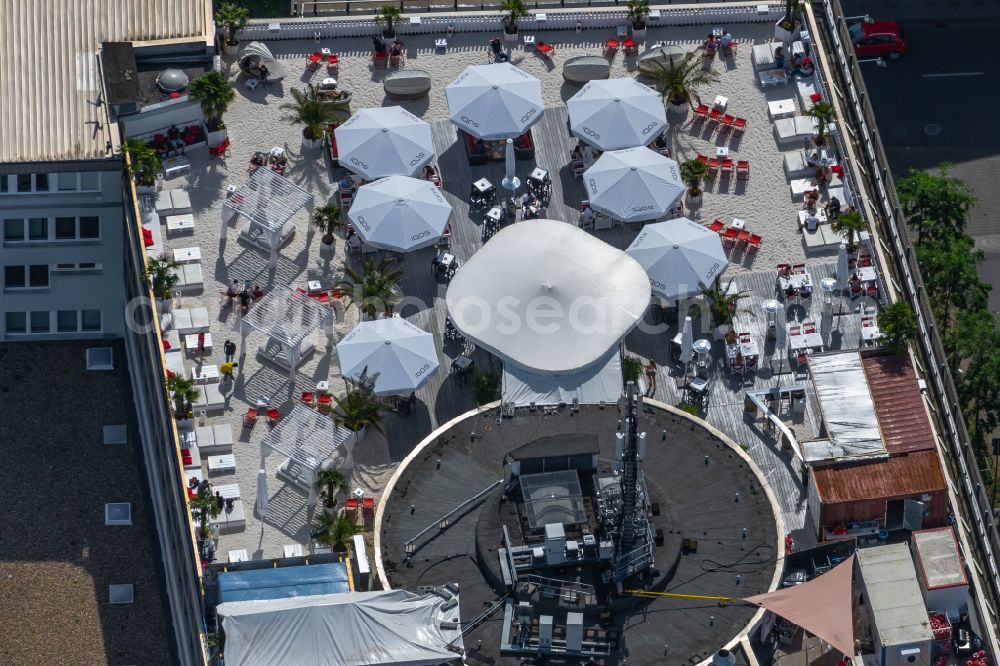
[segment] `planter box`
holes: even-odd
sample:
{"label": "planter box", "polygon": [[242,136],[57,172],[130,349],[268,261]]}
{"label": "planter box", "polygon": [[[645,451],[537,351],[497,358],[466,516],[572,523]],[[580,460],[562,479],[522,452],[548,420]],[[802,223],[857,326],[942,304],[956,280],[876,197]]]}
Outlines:
{"label": "planter box", "polygon": [[224,128],[219,130],[211,131],[207,133],[207,145],[212,146],[217,146],[228,137],[228,130]]}
{"label": "planter box", "polygon": [[326,244],[321,241],[320,246],[320,256],[330,258],[334,257],[335,249],[335,243]]}
{"label": "planter box", "polygon": [[228,56],[237,56],[239,52],[240,48],[239,42],[234,45],[230,45],[223,39],[223,53]]}
{"label": "planter box", "polygon": [[509,33],[505,30],[504,33],[504,41],[508,43],[515,44],[519,41],[519,32]]}
{"label": "planter box", "polygon": [[647,30],[646,26],[640,29],[632,28],[631,31],[632,39],[637,42],[640,42],[645,40]]}
{"label": "planter box", "polygon": [[792,31],[786,30],[781,27],[782,21],[778,21],[775,25],[774,34],[776,40],[782,42],[792,42],[798,40],[801,32],[801,25],[797,21]]}

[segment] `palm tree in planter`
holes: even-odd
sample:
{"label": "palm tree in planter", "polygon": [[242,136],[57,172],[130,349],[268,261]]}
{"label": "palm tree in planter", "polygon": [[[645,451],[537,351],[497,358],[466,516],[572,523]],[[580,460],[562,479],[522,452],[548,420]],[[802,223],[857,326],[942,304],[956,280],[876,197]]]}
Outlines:
{"label": "palm tree in planter", "polygon": [[704,59],[695,50],[685,54],[679,62],[668,56],[665,63],[656,58],[647,60],[640,65],[639,76],[642,78],[651,79],[662,97],[668,110],[679,112],[685,111],[692,100],[698,104],[702,104],[698,91],[699,87],[719,81],[719,74],[713,69],[704,65]]}
{"label": "palm tree in planter", "polygon": [[877,323],[883,336],[882,341],[884,345],[899,353],[904,353],[909,343],[917,337],[917,325],[913,310],[906,302],[900,301],[889,306],[877,315]]}
{"label": "palm tree in planter", "polygon": [[307,84],[304,91],[293,88],[289,91],[294,101],[284,103],[278,108],[288,112],[282,116],[282,120],[294,124],[303,126],[303,138],[307,145],[314,148],[322,141],[327,126],[336,119],[335,109],[320,99],[317,88],[312,84]]}
{"label": "palm tree in planter", "polygon": [[399,283],[403,277],[403,271],[394,266],[395,260],[391,258],[383,258],[377,264],[373,258],[367,258],[363,261],[361,273],[345,266],[345,273],[348,279],[338,283],[337,288],[349,294],[352,301],[357,303],[363,315],[370,320],[375,319],[380,311],[387,316],[391,315],[395,306],[399,300]]}
{"label": "palm tree in planter", "polygon": [[200,394],[197,390],[197,386],[193,380],[183,376],[174,375],[167,378],[167,387],[170,392],[173,403],[175,419],[180,420],[189,419],[193,417],[193,402],[199,398]]}
{"label": "palm tree in planter", "polygon": [[358,528],[347,515],[324,512],[316,513],[314,521],[315,530],[312,534],[314,541],[320,544],[329,546],[333,552],[341,553],[347,551],[352,537],[358,532]]}
{"label": "palm tree in planter", "polygon": [[192,511],[199,524],[198,536],[202,539],[207,539],[210,534],[208,523],[212,519],[217,517],[221,511],[222,507],[220,500],[209,492],[204,491],[197,494],[194,498],[189,501],[189,505]]}
{"label": "palm tree in planter", "polygon": [[156,188],[156,175],[162,166],[162,161],[154,149],[149,146],[142,140],[133,138],[126,141],[122,148],[123,153],[128,154],[128,161],[125,167],[133,178],[137,188]]}
{"label": "palm tree in planter", "polygon": [[225,28],[226,36],[224,42],[224,52],[228,55],[236,55],[239,43],[237,36],[239,32],[246,28],[249,23],[249,10],[235,2],[223,2],[215,14],[215,25]]}
{"label": "palm tree in planter", "polygon": [[395,28],[402,16],[402,13],[399,8],[392,5],[386,5],[378,9],[374,19],[378,25],[385,25],[382,34],[384,38],[391,39],[395,39],[396,35]]}
{"label": "palm tree in planter", "polygon": [[192,81],[188,89],[188,96],[199,103],[210,132],[225,129],[221,118],[235,99],[235,91],[222,73],[216,70],[212,70]]}
{"label": "palm tree in planter", "polygon": [[324,507],[328,509],[333,509],[337,505],[336,497],[338,493],[345,493],[348,489],[348,482],[339,470],[332,468],[327,469],[321,469],[317,475],[315,482],[317,488],[323,496]]}
{"label": "palm tree in planter", "polygon": [[836,117],[836,112],[833,106],[827,102],[820,101],[815,103],[811,109],[803,112],[803,115],[815,118],[818,122],[817,134],[814,138],[814,142],[816,146],[825,146],[828,126]]}
{"label": "palm tree in planter", "polygon": [[681,164],[681,179],[688,188],[688,206],[692,207],[700,204],[702,200],[702,193],[701,184],[708,171],[708,165],[701,161],[695,159],[686,161]]}
{"label": "palm tree in planter", "polygon": [[646,20],[650,12],[650,8],[648,0],[628,0],[628,4],[627,15],[630,22],[630,28],[633,39],[638,40],[644,39],[646,31]]}
{"label": "palm tree in planter", "polygon": [[797,19],[797,15],[800,9],[800,0],[785,0],[785,12],[782,18],[775,26],[775,40],[785,42],[794,41],[799,38],[799,31],[800,25]]}
{"label": "palm tree in planter", "polygon": [[501,11],[505,13],[502,18],[504,30],[505,41],[512,42],[517,42],[519,33],[518,28],[518,21],[529,16],[527,8],[522,0],[505,0],[501,5]]}
{"label": "palm tree in planter", "polygon": [[716,329],[716,338],[719,339],[732,329],[732,319],[739,301],[749,297],[750,291],[742,291],[732,292],[721,286],[721,276],[716,276],[710,285],[699,284],[699,286],[707,304],[713,325]]}
{"label": "palm tree in planter", "polygon": [[334,205],[326,205],[315,210],[313,216],[313,222],[315,226],[323,232],[321,241],[325,249],[321,248],[324,253],[328,255],[332,254],[333,246],[335,241],[334,232],[344,228],[344,224],[341,218],[341,209]]}
{"label": "palm tree in planter", "polygon": [[169,308],[173,291],[180,280],[177,270],[181,264],[162,254],[159,258],[148,258],[145,277],[151,281],[154,297],[160,300],[163,311]]}
{"label": "palm tree in planter", "polygon": [[858,240],[862,232],[866,231],[868,227],[868,222],[856,211],[852,210],[841,214],[836,218],[831,221],[831,227],[834,232],[839,233],[846,234],[847,242],[847,249],[849,253],[854,253],[858,247]]}
{"label": "palm tree in planter", "polygon": [[376,396],[374,391],[377,375],[369,376],[365,370],[354,382],[345,382],[345,392],[341,395],[333,398],[335,406],[333,417],[337,426],[346,428],[354,434],[355,444],[363,440],[369,425],[384,434],[383,424],[384,414],[394,411],[390,405]]}

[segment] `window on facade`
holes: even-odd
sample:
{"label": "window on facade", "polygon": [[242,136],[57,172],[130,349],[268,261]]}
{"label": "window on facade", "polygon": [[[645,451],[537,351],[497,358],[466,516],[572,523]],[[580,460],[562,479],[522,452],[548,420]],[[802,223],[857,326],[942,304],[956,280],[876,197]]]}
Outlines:
{"label": "window on facade", "polygon": [[81,310],[82,330],[89,332],[101,331],[101,312],[98,308],[93,310]]}
{"label": "window on facade", "polygon": [[59,310],[57,313],[57,331],[61,333],[72,332],[77,332],[78,328],[78,312],[75,310]]}
{"label": "window on facade", "polygon": [[59,173],[57,176],[57,185],[59,191],[72,191],[77,189],[77,180],[78,174],[75,172],[70,172],[66,173]]}
{"label": "window on facade", "polygon": [[[4,219],[4,241],[25,241],[24,219]],[[0,180],[4,177],[0,176]]]}
{"label": "window on facade", "polygon": [[32,265],[28,267],[29,285],[31,287],[49,287],[49,266],[47,265]]}
{"label": "window on facade", "polygon": [[4,287],[9,289],[12,288],[24,288],[26,285],[26,272],[24,266],[4,266]]}
{"label": "window on facade", "polygon": [[100,189],[100,174],[97,172],[80,172],[80,190],[96,190]]}
{"label": "window on facade", "polygon": [[5,329],[7,334],[27,333],[27,318],[25,312],[7,312],[5,316]]}
{"label": "window on facade", "polygon": [[72,217],[57,217],[55,220],[55,238],[58,240],[76,239],[76,218]]}
{"label": "window on facade", "polygon": [[8,177],[5,173],[0,176],[0,193],[7,193],[9,190]]}
{"label": "window on facade", "polygon": [[48,240],[48,218],[29,218],[28,225],[28,234],[29,240]]}
{"label": "window on facade", "polygon": [[48,333],[50,330],[50,313],[47,311],[32,311],[30,314],[31,333]]}
{"label": "window on facade", "polygon": [[21,193],[24,192],[32,192],[32,174],[19,174],[16,176],[17,188],[17,192]]}
{"label": "window on facade", "polygon": [[49,176],[46,172],[42,174],[35,174],[35,191],[42,192],[47,192],[49,189]]}
{"label": "window on facade", "polygon": [[83,239],[95,239],[100,237],[100,230],[99,217],[95,216],[89,216],[79,218],[79,236]]}
{"label": "window on facade", "polygon": [[94,262],[80,262],[77,267],[82,270],[92,270],[97,268],[98,264]]}

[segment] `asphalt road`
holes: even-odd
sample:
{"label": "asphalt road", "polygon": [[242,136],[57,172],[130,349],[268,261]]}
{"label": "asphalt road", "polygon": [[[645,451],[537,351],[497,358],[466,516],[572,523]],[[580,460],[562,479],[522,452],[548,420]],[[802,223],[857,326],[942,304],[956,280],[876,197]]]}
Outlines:
{"label": "asphalt road", "polygon": [[[897,179],[905,175],[909,168],[932,169],[945,160],[954,164],[951,174],[970,183],[979,202],[970,219],[969,231],[987,255],[979,273],[992,284],[991,309],[1000,311],[1000,189],[1000,125],[997,121],[1000,104],[1000,58],[989,48],[1000,25],[1000,3],[938,2],[891,2],[875,3],[870,0],[841,0],[847,16],[870,12],[873,18],[900,20],[910,51],[901,59],[882,68],[868,62],[861,65],[891,170]],[[982,15],[988,11],[996,15]]]}

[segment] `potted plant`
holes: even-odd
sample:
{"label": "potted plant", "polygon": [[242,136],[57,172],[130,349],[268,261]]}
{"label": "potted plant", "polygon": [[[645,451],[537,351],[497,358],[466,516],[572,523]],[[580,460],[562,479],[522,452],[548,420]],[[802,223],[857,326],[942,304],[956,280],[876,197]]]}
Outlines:
{"label": "potted plant", "polygon": [[222,509],[222,504],[220,500],[208,491],[202,491],[189,501],[189,505],[192,511],[199,524],[198,535],[199,539],[208,539],[210,535],[209,525],[209,521],[217,517]]}
{"label": "potted plant", "polygon": [[323,505],[325,509],[333,510],[337,504],[336,494],[347,492],[348,488],[347,480],[339,470],[332,468],[321,469],[317,475],[315,484],[323,499]]}
{"label": "potted plant", "polygon": [[815,103],[812,108],[803,112],[803,115],[817,119],[818,125],[817,132],[813,139],[814,143],[818,148],[824,146],[826,142],[828,125],[836,118],[836,112],[832,104],[824,101],[820,101]]}
{"label": "potted plant", "polygon": [[180,264],[164,255],[157,258],[148,258],[145,277],[150,280],[154,297],[159,300],[159,310],[164,313],[170,309],[172,294],[180,279],[177,270]]}
{"label": "potted plant", "polygon": [[249,23],[249,10],[235,2],[225,2],[217,10],[215,16],[216,25],[225,29],[226,35],[224,41],[224,54],[232,56],[237,55],[239,46],[238,33],[247,27]]}
{"label": "potted plant", "polygon": [[857,250],[860,234],[868,229],[868,222],[856,211],[853,210],[843,213],[831,221],[831,228],[835,232],[846,236],[848,253],[853,253]]}
{"label": "potted plant", "polygon": [[369,376],[365,370],[354,382],[345,382],[345,392],[341,395],[333,398],[335,406],[333,417],[337,426],[346,428],[353,433],[354,444],[360,443],[364,439],[369,425],[384,434],[383,423],[384,414],[394,411],[390,405],[375,395],[374,389],[377,375]]}
{"label": "potted plant", "polygon": [[800,9],[800,0],[785,0],[785,13],[781,20],[776,23],[774,32],[775,40],[783,42],[789,42],[797,40],[800,34],[801,25],[797,19],[797,15]]}
{"label": "potted plant", "polygon": [[334,205],[326,205],[315,210],[313,216],[313,222],[315,226],[323,232],[320,251],[323,256],[332,256],[334,248],[335,239],[334,232],[345,228],[341,216],[341,209]]}
{"label": "potted plant", "polygon": [[402,14],[399,8],[391,5],[386,5],[377,10],[374,19],[376,24],[384,26],[382,33],[383,37],[389,39],[395,39],[396,35],[396,26]]}
{"label": "potted plant", "polygon": [[357,303],[362,315],[371,320],[375,319],[380,311],[389,317],[399,300],[399,283],[403,276],[403,271],[394,267],[395,259],[385,258],[377,262],[372,258],[367,258],[363,261],[361,273],[345,266],[345,273],[348,279],[342,281],[335,287],[348,294],[353,303]]}
{"label": "potted plant", "polygon": [[699,284],[701,291],[709,310],[713,325],[716,329],[715,338],[720,340],[732,329],[732,318],[736,310],[739,301],[748,297],[751,292],[743,291],[731,292],[721,286],[721,276],[716,276],[710,285]]}
{"label": "potted plant", "polygon": [[501,380],[501,374],[498,368],[490,368],[489,371],[477,373],[473,382],[473,393],[478,405],[484,405],[492,402],[498,399],[499,395]]}
{"label": "potted plant", "polygon": [[653,79],[656,89],[660,92],[668,111],[679,113],[686,112],[692,100],[697,104],[701,103],[698,88],[709,83],[718,81],[719,75],[714,69],[705,67],[703,60],[695,51],[686,53],[679,61],[669,56],[665,57],[663,62],[658,58],[646,60],[640,66],[639,77]]}
{"label": "potted plant", "polygon": [[689,208],[699,206],[702,202],[702,193],[701,184],[703,179],[707,173],[709,166],[705,163],[694,159],[685,161],[681,165],[681,179],[688,188],[687,196],[687,201]]}
{"label": "potted plant", "polygon": [[525,18],[530,15],[523,1],[524,0],[505,0],[501,5],[501,11],[506,13],[502,17],[505,41],[509,43],[516,43],[519,39],[518,22],[521,18]]}
{"label": "potted plant", "polygon": [[124,162],[125,167],[134,180],[138,193],[152,193],[156,187],[156,175],[162,166],[162,161],[156,151],[140,139],[133,138],[126,141],[122,148],[123,153],[128,156],[128,160]]}
{"label": "potted plant", "polygon": [[644,39],[646,34],[646,20],[650,12],[650,8],[648,0],[628,0],[628,4],[627,15],[630,22],[629,26],[633,40],[640,41]]}
{"label": "potted plant", "polygon": [[197,386],[193,380],[183,376],[176,375],[168,376],[167,383],[167,387],[173,401],[174,415],[178,422],[193,419],[193,402],[199,398],[200,394],[197,390]]}
{"label": "potted plant", "polygon": [[306,147],[313,148],[321,147],[326,128],[336,117],[335,110],[319,98],[317,88],[312,84],[306,84],[305,91],[294,88],[290,90],[293,101],[284,103],[278,108],[288,112],[282,116],[282,120],[294,124],[302,125],[303,142]]}
{"label": "potted plant", "polygon": [[[223,115],[235,99],[235,91],[222,73],[216,70],[211,70],[192,81],[188,88],[188,95],[190,99],[199,102],[205,119],[209,134],[208,141],[213,145],[225,138],[225,127],[221,120]],[[213,136],[212,133],[220,131],[221,135]]]}
{"label": "potted plant", "polygon": [[900,301],[890,305],[877,315],[877,323],[882,334],[882,343],[888,347],[899,353],[904,353],[909,343],[917,337],[917,325],[913,310],[906,302]]}
{"label": "potted plant", "polygon": [[626,356],[622,359],[622,372],[624,383],[637,383],[643,371],[643,364],[641,360],[633,356]]}
{"label": "potted plant", "polygon": [[330,547],[333,552],[338,553],[346,552],[353,536],[358,532],[358,528],[347,515],[324,512],[316,513],[314,520],[315,529],[312,534],[313,541]]}

